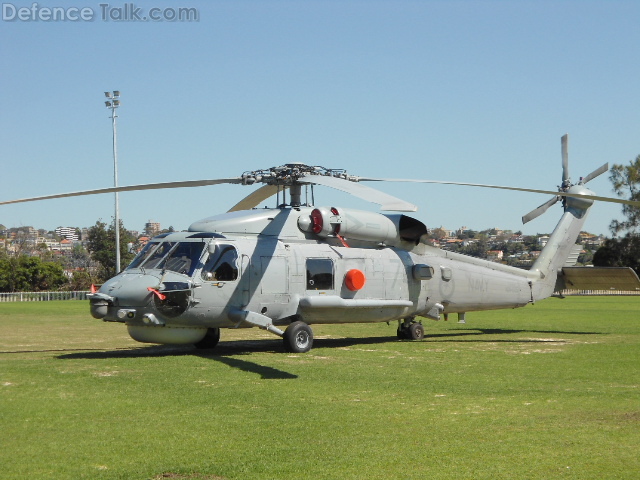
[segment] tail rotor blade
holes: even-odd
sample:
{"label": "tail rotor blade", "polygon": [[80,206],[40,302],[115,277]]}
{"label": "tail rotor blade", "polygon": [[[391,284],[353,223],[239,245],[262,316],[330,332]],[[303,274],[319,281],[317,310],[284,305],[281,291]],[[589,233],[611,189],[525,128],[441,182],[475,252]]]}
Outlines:
{"label": "tail rotor blade", "polygon": [[589,174],[582,179],[582,184],[585,184],[603,173],[607,172],[609,168],[608,163],[606,163],[600,167]]}
{"label": "tail rotor blade", "polygon": [[541,215],[547,211],[547,209],[559,201],[560,197],[557,196],[552,198],[548,201],[538,207],[522,217],[523,224],[525,224]]}
{"label": "tail rotor blade", "polygon": [[563,171],[562,178],[563,184],[569,181],[570,177],[569,175],[568,160],[568,134],[566,134],[561,137],[562,167]]}

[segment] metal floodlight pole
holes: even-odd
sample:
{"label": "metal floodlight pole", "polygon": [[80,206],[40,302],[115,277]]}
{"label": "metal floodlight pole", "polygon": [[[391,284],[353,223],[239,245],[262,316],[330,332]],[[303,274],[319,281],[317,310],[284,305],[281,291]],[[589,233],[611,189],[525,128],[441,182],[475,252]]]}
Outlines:
{"label": "metal floodlight pole", "polygon": [[[113,149],[114,171],[114,187],[118,187],[117,147],[116,110],[120,105],[120,99],[119,101],[120,91],[114,91],[112,92],[105,92],[105,97],[109,99],[105,103],[106,107],[111,109],[111,113],[113,138]],[[116,274],[120,273],[120,256],[119,207],[119,201],[118,192],[115,192],[115,217],[114,221],[115,225],[115,248],[116,252],[115,269]]]}

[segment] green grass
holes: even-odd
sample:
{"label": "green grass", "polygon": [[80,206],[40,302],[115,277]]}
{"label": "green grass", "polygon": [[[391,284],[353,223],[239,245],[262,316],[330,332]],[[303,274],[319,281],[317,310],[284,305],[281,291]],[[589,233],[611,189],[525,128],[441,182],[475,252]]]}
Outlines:
{"label": "green grass", "polygon": [[468,314],[467,324],[425,321],[426,338],[421,342],[396,341],[394,324],[316,326],[315,348],[308,354],[285,354],[278,338],[259,330],[225,330],[219,347],[206,355],[188,347],[148,346],[131,341],[122,325],[103,323],[90,318],[86,302],[0,303],[0,478],[91,479],[385,479],[640,478],[640,297],[574,297],[563,300],[551,299],[523,309]]}

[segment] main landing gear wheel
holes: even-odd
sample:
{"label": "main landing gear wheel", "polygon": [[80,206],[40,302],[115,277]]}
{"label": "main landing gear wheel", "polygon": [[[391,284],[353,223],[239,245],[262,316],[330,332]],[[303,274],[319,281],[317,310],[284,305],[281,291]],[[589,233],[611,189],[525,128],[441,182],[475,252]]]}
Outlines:
{"label": "main landing gear wheel", "polygon": [[424,328],[422,324],[417,322],[411,321],[412,322],[406,321],[400,324],[397,330],[397,335],[399,339],[420,340],[424,338]]}
{"label": "main landing gear wheel", "polygon": [[409,328],[409,333],[408,338],[412,340],[420,340],[424,338],[424,329],[421,323],[413,323]]}
{"label": "main landing gear wheel", "polygon": [[284,333],[283,340],[285,349],[289,352],[296,353],[303,353],[307,352],[312,348],[313,340],[313,333],[310,327],[302,321],[295,321],[287,327]]}
{"label": "main landing gear wheel", "polygon": [[216,347],[220,339],[220,328],[208,328],[207,332],[204,338],[198,342],[193,345],[199,349],[212,349]]}

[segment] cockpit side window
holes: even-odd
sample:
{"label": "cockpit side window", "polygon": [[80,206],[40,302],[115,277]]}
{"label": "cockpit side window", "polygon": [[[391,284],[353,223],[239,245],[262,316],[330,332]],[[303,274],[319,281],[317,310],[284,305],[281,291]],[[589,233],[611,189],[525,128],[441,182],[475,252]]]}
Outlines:
{"label": "cockpit side window", "polygon": [[211,281],[235,281],[238,277],[238,264],[237,266],[238,255],[237,250],[232,245],[218,245],[214,254],[210,254],[203,268],[201,275],[204,280]]}

